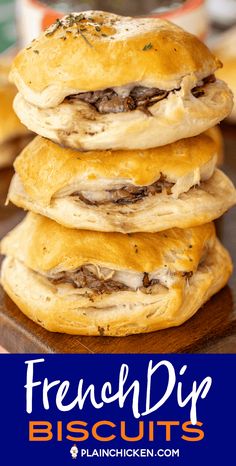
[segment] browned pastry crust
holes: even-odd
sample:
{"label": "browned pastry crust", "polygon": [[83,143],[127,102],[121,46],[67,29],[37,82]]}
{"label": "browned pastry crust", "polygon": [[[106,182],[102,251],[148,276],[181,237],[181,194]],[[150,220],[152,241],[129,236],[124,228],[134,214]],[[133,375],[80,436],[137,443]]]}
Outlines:
{"label": "browned pastry crust", "polygon": [[196,76],[197,81],[212,74],[221,64],[201,41],[170,22],[157,18],[134,18],[119,16],[110,13],[99,11],[88,11],[82,13],[70,15],[53,25],[28,47],[22,50],[14,60],[10,76],[26,100],[44,108],[57,105],[64,100],[66,96],[80,92],[100,90],[137,83],[151,87],[170,90],[179,87],[184,76],[192,74]]}
{"label": "browned pastry crust", "polygon": [[123,17],[104,12],[91,11],[67,16],[56,23],[28,47],[19,53],[14,61],[10,77],[19,89],[14,105],[15,111],[25,125],[38,134],[66,146],[81,150],[128,149],[144,149],[165,145],[182,138],[194,136],[215,125],[229,114],[232,108],[232,95],[225,83],[214,78],[214,73],[221,65],[204,44],[195,37],[172,24],[157,18],[135,18]]}
{"label": "browned pastry crust", "polygon": [[220,171],[215,169],[217,158],[217,145],[206,133],[199,136],[178,141],[170,145],[148,150],[126,151],[94,151],[81,154],[76,151],[63,148],[46,139],[38,137],[25,149],[15,162],[16,173],[11,185],[8,198],[18,206],[46,216],[70,228],[87,229],[102,231],[114,231],[126,233],[138,231],[159,231],[174,227],[184,228],[206,223],[220,216],[236,202],[236,191],[230,180]]}
{"label": "browned pastry crust", "polygon": [[29,214],[26,219],[2,241],[1,251],[6,257],[2,266],[1,282],[6,292],[27,316],[47,329],[51,331],[85,335],[98,335],[123,336],[128,334],[148,332],[172,326],[179,325],[188,319],[215,293],[226,284],[232,270],[231,260],[227,252],[216,238],[213,224],[182,230],[175,229],[155,234],[140,234],[124,235],[116,233],[102,233],[87,231],[70,230],[40,216]]}

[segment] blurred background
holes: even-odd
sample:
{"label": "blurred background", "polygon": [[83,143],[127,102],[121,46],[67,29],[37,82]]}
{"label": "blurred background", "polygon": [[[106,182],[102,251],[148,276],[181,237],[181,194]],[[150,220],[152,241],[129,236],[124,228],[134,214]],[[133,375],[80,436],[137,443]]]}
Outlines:
{"label": "blurred background", "polygon": [[16,40],[15,13],[14,15],[15,1],[4,0],[0,0],[0,53],[2,52],[12,45],[15,44]]}

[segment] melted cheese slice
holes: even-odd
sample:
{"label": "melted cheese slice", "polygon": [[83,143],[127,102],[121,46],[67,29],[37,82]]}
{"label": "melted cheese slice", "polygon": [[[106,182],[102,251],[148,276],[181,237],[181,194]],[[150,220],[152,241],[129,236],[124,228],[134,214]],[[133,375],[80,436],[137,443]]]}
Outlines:
{"label": "melted cheese slice", "polygon": [[152,184],[164,175],[168,181],[175,183],[176,196],[183,191],[183,186],[178,186],[184,184],[184,190],[188,190],[193,185],[199,183],[201,179],[207,179],[212,175],[216,161],[216,146],[214,142],[209,136],[203,134],[195,137],[181,140],[165,146],[147,150],[119,151],[98,151],[84,152],[63,148],[48,140],[37,136],[32,143],[28,145],[15,162],[15,169],[21,180],[25,191],[31,199],[43,205],[49,205],[52,197],[64,197],[78,190],[91,191],[100,191],[106,189],[115,189],[127,184],[132,184],[138,186],[146,186]]}

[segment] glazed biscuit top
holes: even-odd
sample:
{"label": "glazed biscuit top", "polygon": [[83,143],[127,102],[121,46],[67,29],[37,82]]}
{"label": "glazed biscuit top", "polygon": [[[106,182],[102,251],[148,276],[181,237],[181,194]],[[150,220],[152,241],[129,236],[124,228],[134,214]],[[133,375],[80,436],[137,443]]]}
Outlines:
{"label": "glazed biscuit top", "polygon": [[213,73],[222,65],[213,55],[206,46],[193,35],[186,32],[170,22],[157,18],[135,18],[119,16],[101,11],[87,11],[82,13],[74,13],[56,21],[50,28],[17,55],[13,63],[11,74],[11,79],[17,86],[26,99],[30,101],[34,100],[33,93],[42,93],[46,88],[55,94],[54,104],[61,102],[68,93],[99,90],[130,85],[140,85],[169,90],[179,87],[184,76],[192,74],[196,76],[196,81]]}
{"label": "glazed biscuit top", "polygon": [[48,205],[54,195],[64,188],[73,185],[75,189],[86,185],[89,190],[102,180],[104,185],[105,180],[119,180],[139,186],[150,185],[164,175],[169,181],[176,182],[181,177],[189,177],[194,171],[198,172],[208,166],[214,168],[217,150],[215,142],[207,135],[203,134],[195,137],[181,140],[165,146],[146,150],[103,151],[79,152],[75,150],[63,148],[47,139],[36,137],[22,152],[16,160],[14,165],[16,172],[19,176],[25,191],[31,199],[43,205]]}
{"label": "glazed biscuit top", "polygon": [[186,272],[195,271],[207,248],[215,244],[215,231],[213,223],[187,229],[172,229],[157,233],[138,233],[124,235],[120,233],[106,233],[81,230],[68,229],[44,217],[31,213],[1,241],[1,254],[16,258],[32,269],[40,272],[73,270],[85,264],[93,264],[119,270],[127,270],[141,272],[151,272],[160,268],[167,269],[171,272],[181,271]]}

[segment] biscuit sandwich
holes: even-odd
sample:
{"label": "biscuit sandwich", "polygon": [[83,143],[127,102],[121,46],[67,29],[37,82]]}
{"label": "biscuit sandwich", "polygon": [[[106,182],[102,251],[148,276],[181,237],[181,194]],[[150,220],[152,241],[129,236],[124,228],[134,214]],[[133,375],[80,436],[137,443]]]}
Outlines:
{"label": "biscuit sandwich", "polygon": [[133,18],[120,16],[100,11],[69,14],[51,26],[36,40],[18,54],[13,63],[10,76],[11,81],[15,83],[19,91],[14,104],[15,111],[23,123],[32,131],[64,146],[84,150],[146,149],[165,145],[180,139],[194,136],[215,125],[229,114],[232,108],[232,95],[225,83],[215,77],[215,71],[223,65],[200,40],[175,25],[158,18]]}
{"label": "biscuit sandwich", "polygon": [[3,288],[24,314],[37,323],[50,331],[84,335],[97,335],[124,336],[129,334],[149,332],[181,324],[191,317],[208,299],[225,285],[232,271],[231,258],[216,237],[213,223],[183,230],[173,229],[157,233],[138,233],[126,235],[118,233],[107,233],[68,229],[46,218],[31,213],[1,241],[1,252],[5,257],[2,267],[1,280]]}
{"label": "biscuit sandwich", "polygon": [[147,150],[103,151],[81,152],[70,149],[66,149],[42,137],[36,137],[17,158],[14,165],[16,173],[11,184],[8,196],[10,201],[20,207],[48,217],[67,227],[72,228],[128,233],[140,231],[155,232],[174,227],[185,228],[207,223],[220,216],[236,202],[236,191],[231,181],[222,171],[216,168],[218,146],[211,137],[206,134],[181,140],[165,146]]}

